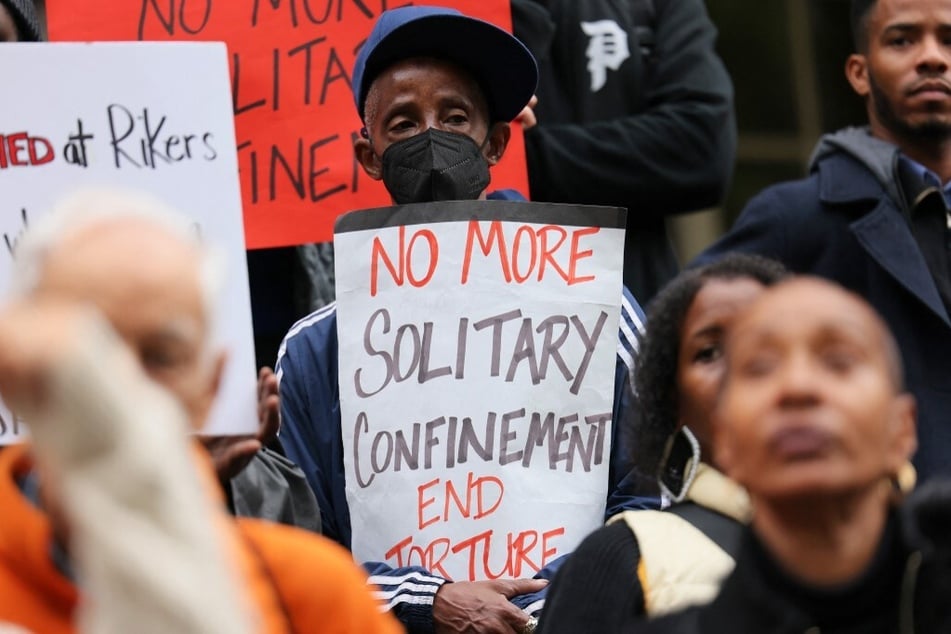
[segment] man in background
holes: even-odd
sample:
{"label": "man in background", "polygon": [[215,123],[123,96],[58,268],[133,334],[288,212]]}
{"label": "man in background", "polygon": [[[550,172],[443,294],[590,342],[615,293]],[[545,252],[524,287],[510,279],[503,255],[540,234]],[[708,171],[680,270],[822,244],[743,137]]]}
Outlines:
{"label": "man in background", "polygon": [[863,128],[848,128],[823,137],[815,151],[808,178],[772,186],[750,201],[731,231],[699,257],[701,264],[733,250],[756,253],[777,259],[793,271],[831,278],[869,301],[888,323],[902,351],[909,389],[918,402],[919,450],[914,460],[922,481],[936,474],[951,474],[951,423],[951,378],[947,361],[951,356],[951,262],[948,202],[951,197],[951,99],[951,0],[852,0],[852,23],[856,52],[847,59],[845,74],[854,91],[865,100],[870,126]]}

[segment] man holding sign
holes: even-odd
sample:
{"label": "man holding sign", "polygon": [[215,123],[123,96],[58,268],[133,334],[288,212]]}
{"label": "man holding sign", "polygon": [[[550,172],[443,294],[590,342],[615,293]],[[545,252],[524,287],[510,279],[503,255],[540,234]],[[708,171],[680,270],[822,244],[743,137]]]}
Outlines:
{"label": "man holding sign", "polygon": [[[530,100],[538,77],[534,59],[521,43],[503,30],[448,9],[412,6],[383,13],[361,51],[353,75],[355,101],[366,128],[354,145],[358,160],[369,177],[382,181],[397,205],[433,201],[491,199],[524,200],[516,191],[488,193],[489,169],[500,161],[510,137],[509,123]],[[311,314],[292,328],[282,345],[277,364],[280,386],[284,444],[290,456],[302,466],[319,499],[326,534],[349,547],[356,547],[355,532],[366,528],[356,523],[351,531],[352,494],[354,461],[344,447],[338,369],[354,361],[338,353],[337,306],[331,306]],[[558,562],[506,567],[507,577],[477,574],[451,584],[438,567],[413,566],[414,560],[379,552],[368,567],[383,599],[410,631],[529,632],[542,605],[545,582]],[[616,422],[632,396],[627,375],[634,361],[634,331],[640,327],[640,308],[626,291],[621,307],[621,342],[611,344],[610,356],[617,350],[613,405]],[[622,481],[630,469],[623,459],[628,452],[614,437],[618,426],[612,423],[608,512],[631,507],[639,501],[631,495],[621,500]],[[577,337],[589,341],[598,338],[578,319]],[[528,574],[539,567],[538,580],[518,580],[516,570]],[[599,322],[606,334],[617,322],[617,303],[614,299],[614,322]],[[602,393],[611,390],[611,378],[591,390]],[[338,296],[344,294],[338,267]],[[574,372],[580,383],[585,367]],[[405,508],[405,515],[415,515],[413,508]],[[460,434],[465,434],[465,421],[461,421]],[[391,518],[380,515],[379,524]]]}

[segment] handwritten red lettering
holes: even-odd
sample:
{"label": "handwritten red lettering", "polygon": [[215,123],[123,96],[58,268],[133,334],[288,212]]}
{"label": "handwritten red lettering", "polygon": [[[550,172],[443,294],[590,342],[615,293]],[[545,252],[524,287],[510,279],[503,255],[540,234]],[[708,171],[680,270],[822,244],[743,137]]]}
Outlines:
{"label": "handwritten red lettering", "polygon": [[[477,488],[478,507],[478,511],[473,517],[473,519],[480,519],[489,515],[496,511],[501,503],[504,493],[504,486],[500,478],[493,476],[484,476],[478,479],[472,484]],[[485,485],[492,484],[496,487],[495,493],[498,494],[495,501],[490,508],[486,508],[485,503]],[[469,486],[471,491],[472,485]],[[470,472],[470,479],[472,475]]]}
{"label": "handwritten red lettering", "polygon": [[500,478],[493,476],[485,476],[476,478],[474,472],[468,472],[464,488],[464,495],[460,495],[458,486],[451,480],[446,480],[443,488],[444,494],[441,514],[432,515],[424,517],[424,509],[435,503],[436,497],[424,497],[429,490],[440,483],[439,478],[430,481],[417,488],[418,496],[417,513],[419,529],[422,529],[439,521],[448,522],[455,509],[460,518],[478,520],[486,517],[497,511],[504,496],[504,484]]}
{"label": "handwritten red lettering", "polygon": [[[408,249],[405,240],[406,227],[401,225],[398,229],[398,257],[395,266],[379,236],[374,238],[371,249],[370,278],[370,293],[372,297],[378,293],[379,277],[379,263],[381,258],[386,269],[397,286],[402,286],[407,278],[411,285],[418,288],[427,284],[432,278],[437,267],[439,250],[438,242],[433,232],[427,229],[416,231],[410,239]],[[422,237],[428,245],[428,262],[425,274],[421,277],[417,277],[413,271],[415,261],[413,255],[417,240]]]}
{"label": "handwritten red lettering", "polygon": [[565,528],[557,528],[557,529],[546,531],[542,536],[542,559],[543,565],[547,565],[547,562],[554,558],[557,553],[557,549],[553,547],[549,547],[549,540],[563,535],[565,532]]}
{"label": "handwritten red lettering", "polygon": [[394,557],[396,558],[396,566],[401,567],[405,566],[402,550],[412,544],[412,536],[408,536],[396,544],[385,553],[384,557],[388,560]]}
{"label": "handwritten red lettering", "polygon": [[[531,226],[521,226],[516,231],[513,243],[512,272],[516,282],[523,283],[530,277],[536,265],[538,251],[534,231]],[[520,275],[519,270],[519,265],[522,258],[520,252],[525,242],[524,235],[528,236],[527,240],[530,250],[530,255],[528,269],[524,275]]]}
{"label": "handwritten red lettering", "polygon": [[568,284],[571,285],[595,280],[595,275],[583,276],[579,277],[577,274],[577,268],[578,260],[590,257],[594,252],[590,249],[583,251],[578,251],[580,240],[583,236],[595,234],[600,231],[600,227],[589,227],[572,232],[571,247],[571,253],[569,263],[569,275]]}
{"label": "handwritten red lettering", "polygon": [[438,484],[441,480],[437,478],[418,487],[418,525],[421,530],[430,525],[439,521],[439,516],[438,514],[425,521],[423,519],[423,514],[424,508],[433,504],[436,500],[435,496],[430,497],[423,500],[424,490]]}
{"label": "handwritten red lettering", "polygon": [[[547,225],[538,230],[538,235],[540,244],[541,258],[539,269],[538,280],[541,281],[544,276],[546,262],[550,263],[551,265],[563,279],[568,279],[568,274],[559,265],[554,257],[554,253],[558,251],[564,243],[567,238],[567,231],[562,227],[554,225]],[[549,239],[549,235],[552,231],[558,233],[558,241],[552,246],[550,246]]]}
{"label": "handwritten red lettering", "polygon": [[468,482],[469,486],[465,487],[466,495],[465,507],[463,504],[452,481],[446,481],[446,492],[443,517],[448,519],[450,507],[450,499],[454,499],[457,510],[458,509],[462,517],[470,517],[471,495],[471,484],[473,475],[470,471],[468,475]]}
{"label": "handwritten red lettering", "polygon": [[50,142],[42,137],[32,137],[25,131],[6,135],[0,134],[0,169],[6,169],[12,167],[38,166],[51,162],[54,158],[54,151]]}
{"label": "handwritten red lettering", "polygon": [[599,227],[584,227],[570,231],[570,244],[566,246],[569,234],[567,229],[554,225],[547,225],[537,229],[530,225],[521,225],[516,228],[510,242],[511,252],[502,221],[491,221],[487,233],[483,232],[482,223],[473,219],[469,222],[460,281],[465,285],[470,278],[476,245],[490,265],[494,260],[493,255],[497,255],[501,274],[506,283],[523,284],[533,277],[539,282],[544,280],[547,272],[551,271],[569,286],[594,280],[596,275],[580,275],[578,269],[580,261],[593,255],[593,249],[581,250],[582,237],[600,232]]}
{"label": "handwritten red lettering", "polygon": [[[431,280],[434,275],[439,251],[437,239],[431,231],[425,229],[416,232],[410,241],[408,253],[403,256],[407,258],[407,274],[411,285],[418,288],[424,286]],[[429,248],[429,262],[426,274],[421,278],[416,278],[413,273],[413,262],[412,257],[417,239],[421,237],[425,238]]]}
{"label": "handwritten red lettering", "polygon": [[[561,554],[553,542],[565,533],[564,526],[543,531],[533,529],[499,534],[492,530],[485,530],[453,543],[449,538],[439,537],[427,543],[414,543],[412,535],[400,541],[386,553],[386,558],[396,566],[418,565],[450,578],[445,565],[454,562],[465,566],[467,580],[513,578],[531,575],[541,570]],[[504,561],[500,569],[495,570],[489,560]]]}
{"label": "handwritten red lettering", "polygon": [[492,221],[487,238],[483,236],[479,222],[473,219],[469,224],[465,249],[461,283],[466,284],[468,280],[472,255],[473,239],[478,239],[480,249],[485,256],[489,256],[495,242],[499,244],[500,265],[506,282],[511,282],[512,277],[507,256],[507,252],[501,221]]}

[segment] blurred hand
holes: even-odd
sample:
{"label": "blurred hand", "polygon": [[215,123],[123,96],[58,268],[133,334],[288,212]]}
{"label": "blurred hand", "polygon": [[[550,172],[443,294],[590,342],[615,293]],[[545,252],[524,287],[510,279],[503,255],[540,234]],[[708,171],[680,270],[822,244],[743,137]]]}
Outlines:
{"label": "blurred hand", "polygon": [[57,364],[79,346],[94,324],[94,315],[89,308],[72,302],[43,298],[17,301],[0,309],[0,393],[7,404],[17,409],[42,407],[46,401],[49,376]]}
{"label": "blurred hand", "polygon": [[200,436],[200,440],[210,454],[220,481],[226,482],[241,472],[250,462],[258,451],[275,437],[279,429],[279,408],[278,385],[276,377],[270,368],[264,367],[259,373],[257,388],[257,409],[259,425],[257,433],[253,435],[221,436]]}
{"label": "blurred hand", "polygon": [[432,607],[436,634],[520,634],[530,617],[508,600],[515,596],[537,592],[547,585],[547,580],[522,579],[518,580],[506,580],[445,583],[437,593]]}
{"label": "blurred hand", "polygon": [[527,130],[533,127],[537,124],[537,120],[534,109],[538,102],[537,96],[533,95],[527,106],[523,109],[516,118],[515,121],[521,124],[524,129]]}

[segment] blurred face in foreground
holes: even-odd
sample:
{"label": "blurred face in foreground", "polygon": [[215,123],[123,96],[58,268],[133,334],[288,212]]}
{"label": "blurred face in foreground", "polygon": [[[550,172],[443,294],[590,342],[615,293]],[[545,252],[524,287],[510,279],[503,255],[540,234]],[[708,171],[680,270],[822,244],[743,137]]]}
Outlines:
{"label": "blurred face in foreground", "polygon": [[207,352],[208,323],[199,275],[201,256],[197,246],[188,243],[157,224],[140,218],[102,219],[68,234],[55,246],[46,263],[36,292],[90,303],[100,310],[137,357],[148,376],[169,390],[183,405],[194,428],[199,429],[204,423],[217,388],[222,361]]}
{"label": "blurred face in foreground", "polygon": [[719,464],[732,478],[747,488],[754,500],[777,501],[851,495],[874,489],[895,475],[915,450],[914,399],[900,390],[900,367],[894,343],[882,321],[862,300],[826,282],[803,277],[765,291],[738,320],[728,340],[725,381],[715,414],[715,449]]}

